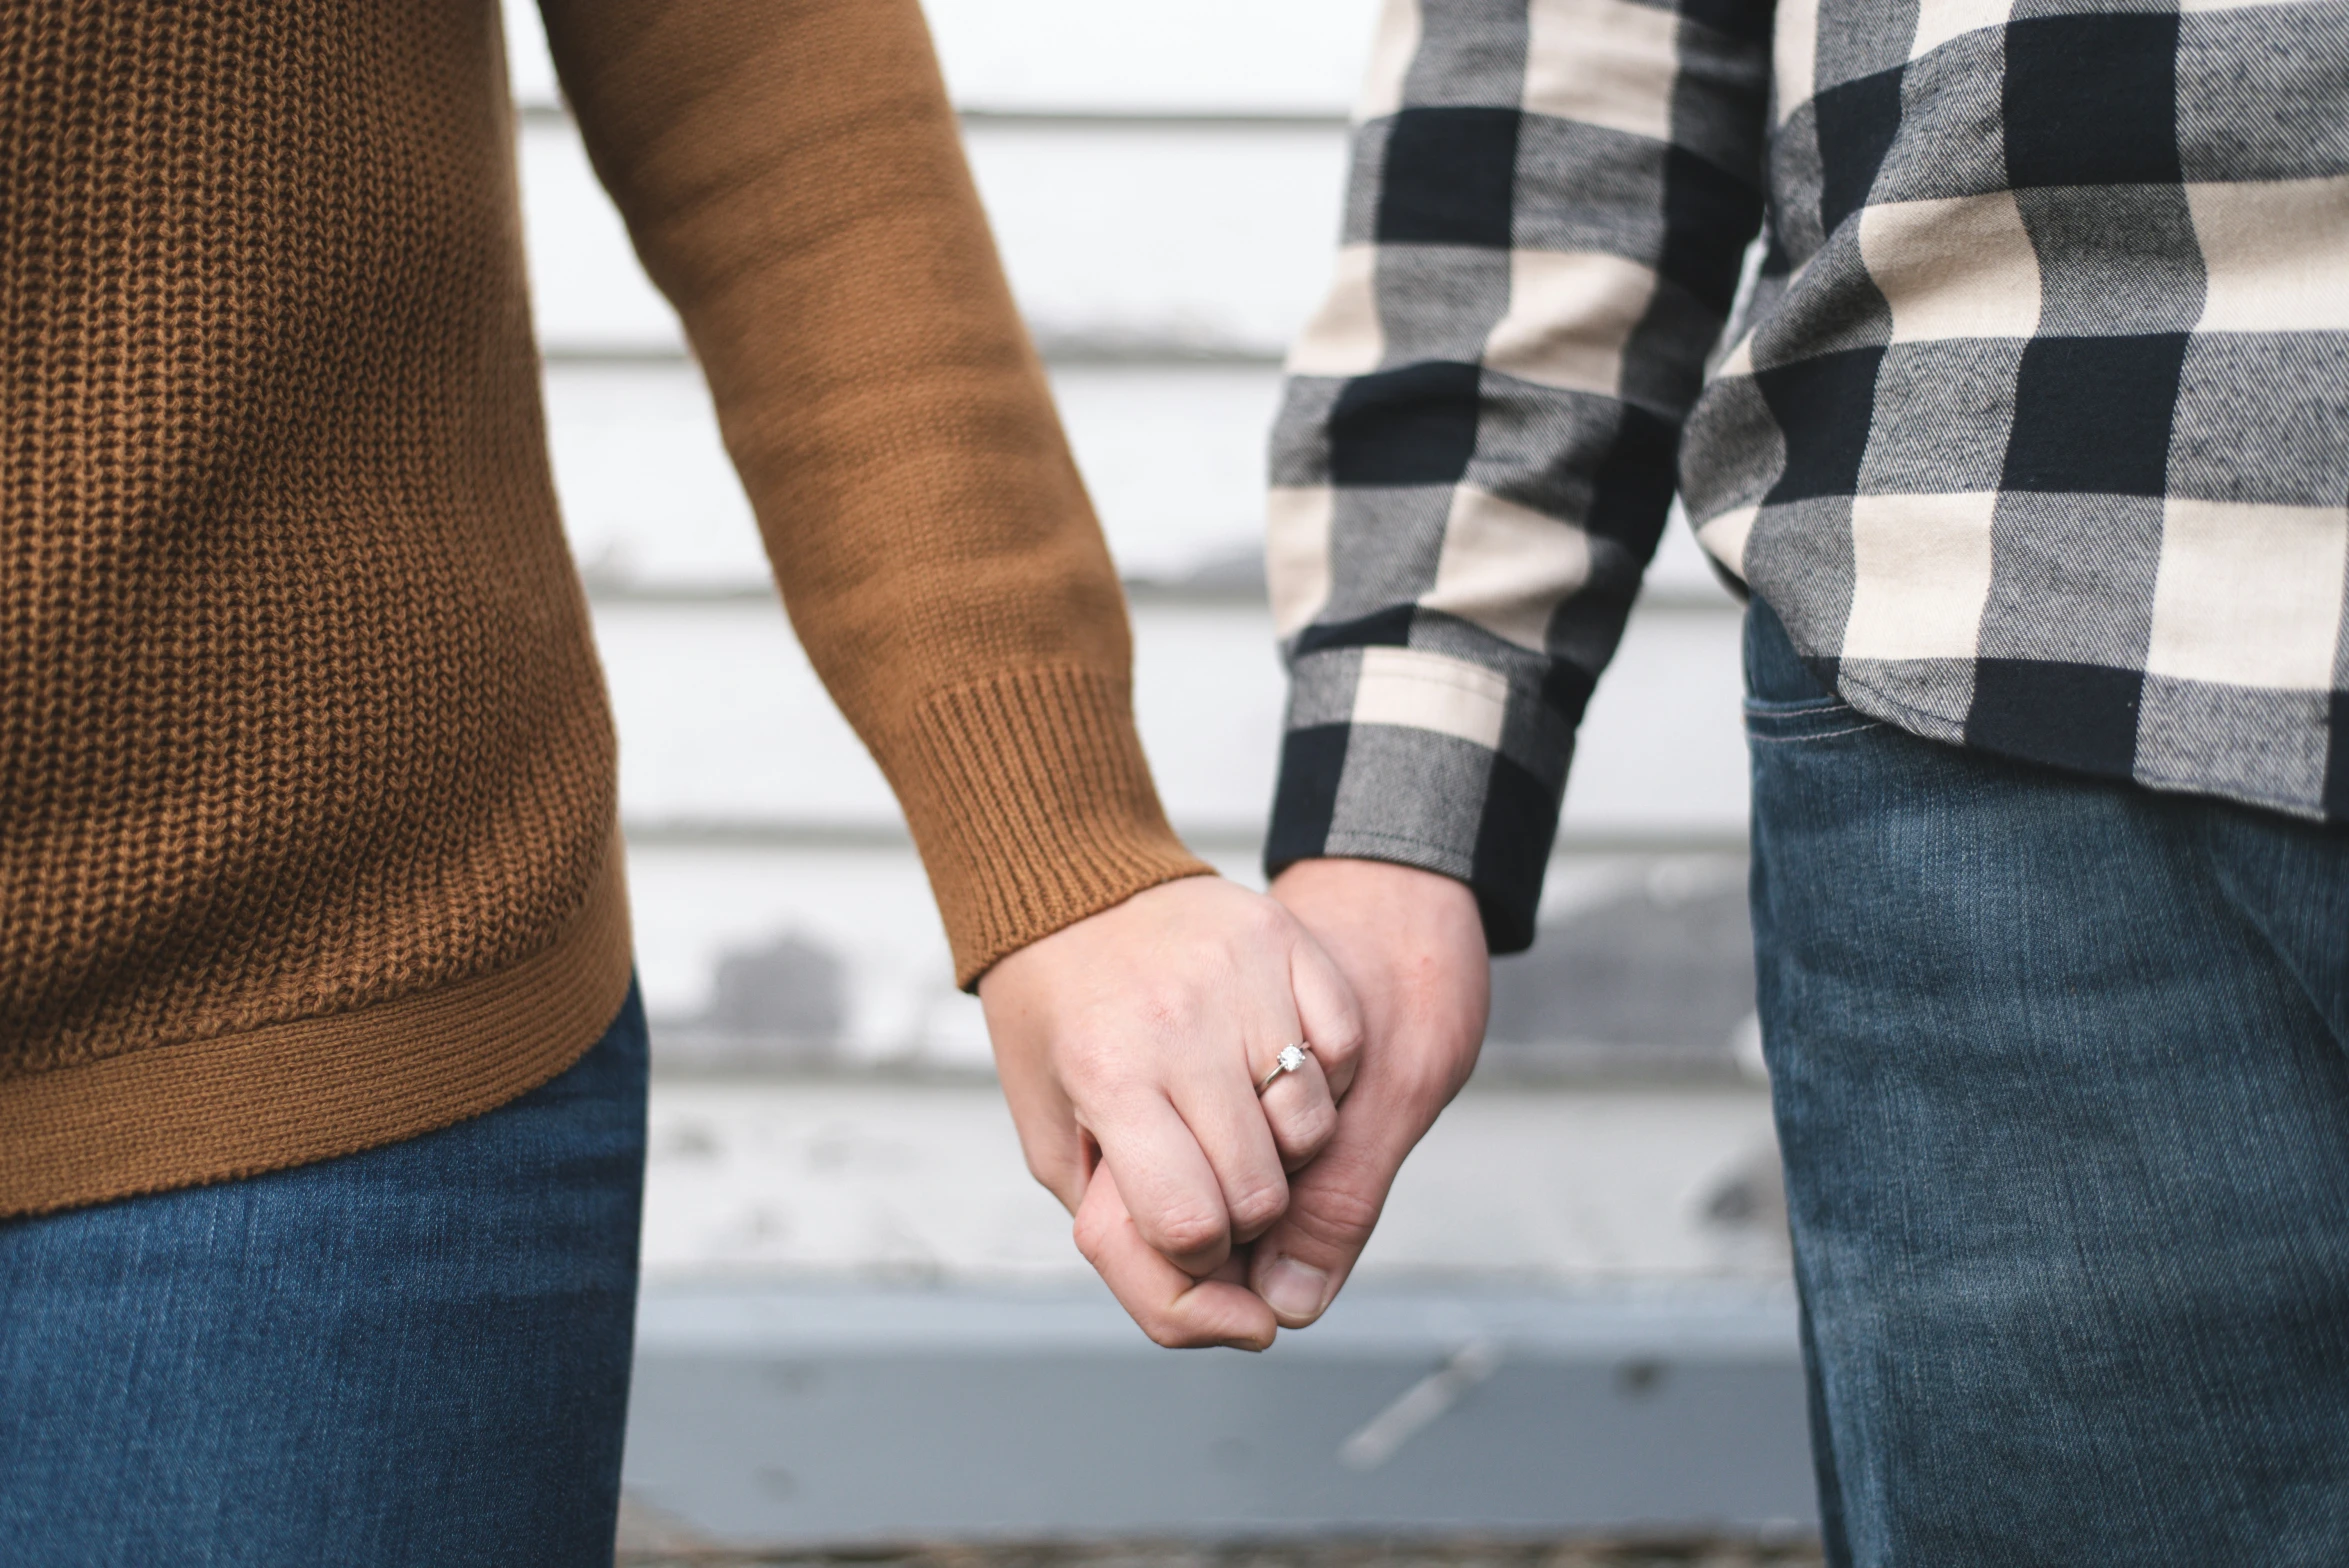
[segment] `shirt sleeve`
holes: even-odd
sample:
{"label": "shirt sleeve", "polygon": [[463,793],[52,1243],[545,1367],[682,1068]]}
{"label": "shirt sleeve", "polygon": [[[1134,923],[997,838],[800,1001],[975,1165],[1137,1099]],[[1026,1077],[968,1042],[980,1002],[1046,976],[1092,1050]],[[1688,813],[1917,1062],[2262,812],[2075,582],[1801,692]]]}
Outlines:
{"label": "shirt sleeve", "polygon": [[1267,548],[1274,611],[1292,688],[1267,854],[1268,870],[1324,855],[1397,861],[1461,878],[1476,891],[1495,952],[1528,946],[1579,721],[1598,675],[1613,653],[1671,503],[1678,433],[1728,312],[1761,214],[1769,83],[1770,0],[1388,0],[1353,133],[1343,243],[1324,303],[1296,342],[1272,443]]}
{"label": "shirt sleeve", "polygon": [[993,249],[917,0],[542,0],[550,47],[590,156],[651,278],[675,306],[711,387],[726,443],[754,507],[793,624],[814,666],[896,790],[928,872],[966,986],[1003,954],[1164,880],[1205,871],[1169,830],[1133,728],[1129,633],[1120,587]]}

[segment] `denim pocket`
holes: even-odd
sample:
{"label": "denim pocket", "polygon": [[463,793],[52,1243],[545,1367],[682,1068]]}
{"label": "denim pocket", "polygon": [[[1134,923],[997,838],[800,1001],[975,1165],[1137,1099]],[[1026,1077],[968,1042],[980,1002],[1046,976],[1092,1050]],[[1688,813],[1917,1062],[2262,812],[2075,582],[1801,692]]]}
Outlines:
{"label": "denim pocket", "polygon": [[1749,604],[1744,644],[1747,695],[1743,707],[1748,738],[1758,744],[1824,740],[1877,727],[1879,722],[1860,713],[1821,680],[1797,653],[1779,619],[1758,597]]}
{"label": "denim pocket", "polygon": [[1831,696],[1793,701],[1771,701],[1748,697],[1744,704],[1744,721],[1749,740],[1756,744],[1783,744],[1825,740],[1881,727],[1883,722],[1865,715],[1840,698]]}

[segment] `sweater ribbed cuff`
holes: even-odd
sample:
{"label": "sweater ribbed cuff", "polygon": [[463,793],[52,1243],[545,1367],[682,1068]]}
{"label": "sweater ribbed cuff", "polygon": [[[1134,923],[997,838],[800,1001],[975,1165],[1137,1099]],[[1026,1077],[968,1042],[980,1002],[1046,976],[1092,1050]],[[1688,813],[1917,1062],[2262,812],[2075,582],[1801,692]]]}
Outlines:
{"label": "sweater ribbed cuff", "polygon": [[897,771],[900,795],[944,919],[960,986],[967,990],[1002,956],[1159,883],[1213,870],[1187,851],[1168,825],[1141,751],[1125,683],[1087,671],[1038,668],[932,694],[914,709]]}

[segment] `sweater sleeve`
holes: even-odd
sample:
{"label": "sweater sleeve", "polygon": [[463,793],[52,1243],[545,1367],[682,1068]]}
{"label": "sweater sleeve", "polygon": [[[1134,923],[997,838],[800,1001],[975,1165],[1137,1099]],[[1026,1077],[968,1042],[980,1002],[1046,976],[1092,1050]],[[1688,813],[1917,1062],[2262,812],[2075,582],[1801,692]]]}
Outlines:
{"label": "sweater sleeve", "polygon": [[1578,722],[1617,643],[1670,506],[1676,443],[1760,220],[1771,0],[1388,0],[1354,141],[1343,245],[1325,304],[1297,341],[1273,443],[1267,562],[1292,695],[1267,853],[1269,869],[1321,855],[1397,861],[1461,878],[1476,892],[1494,951],[1529,945]]}
{"label": "sweater sleeve", "polygon": [[709,380],[728,448],[751,498],[793,625],[818,672],[895,789],[929,874],[965,987],[1002,955],[1159,882],[1204,871],[1167,826],[1130,713],[1130,633],[1118,582],[994,252],[917,0],[542,0],[552,53],[596,170],[618,205],[646,271],[674,305]]}

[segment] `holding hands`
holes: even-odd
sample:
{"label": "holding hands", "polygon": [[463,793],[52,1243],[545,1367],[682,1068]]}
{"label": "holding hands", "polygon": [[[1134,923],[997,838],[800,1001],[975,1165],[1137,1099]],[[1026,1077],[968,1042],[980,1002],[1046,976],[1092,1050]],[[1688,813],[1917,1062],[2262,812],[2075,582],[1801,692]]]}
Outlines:
{"label": "holding hands", "polygon": [[[1075,1214],[1078,1246],[1143,1330],[1162,1345],[1267,1347],[1279,1326],[1302,1327],[1325,1311],[1369,1236],[1399,1165],[1467,1077],[1482,1037],[1488,986],[1484,938],[1472,895],[1449,877],[1379,862],[1316,859],[1288,869],[1266,897],[1205,876],[1162,884],[1019,950],[995,965],[979,984],[1006,1094],[1031,1172]],[[1285,1046],[1309,1046],[1295,1071],[1275,1071]]]}

